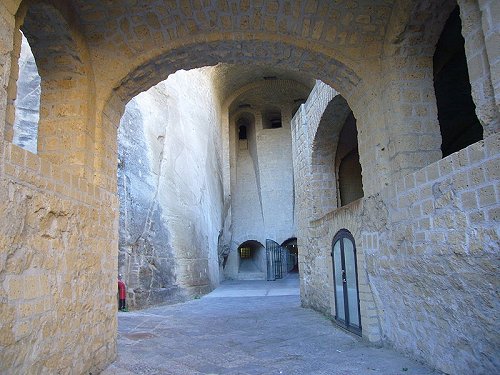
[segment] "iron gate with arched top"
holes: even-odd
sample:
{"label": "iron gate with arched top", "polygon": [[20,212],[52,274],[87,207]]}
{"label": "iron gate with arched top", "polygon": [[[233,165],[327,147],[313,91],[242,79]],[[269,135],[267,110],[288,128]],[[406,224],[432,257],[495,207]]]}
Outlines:
{"label": "iron gate with arched top", "polygon": [[267,238],[266,243],[267,269],[267,281],[273,281],[285,277],[288,271],[288,250],[280,245],[276,242]]}

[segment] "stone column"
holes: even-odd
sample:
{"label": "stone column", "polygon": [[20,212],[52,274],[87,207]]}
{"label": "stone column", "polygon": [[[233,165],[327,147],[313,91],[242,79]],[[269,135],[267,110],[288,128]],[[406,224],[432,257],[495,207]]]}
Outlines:
{"label": "stone column", "polygon": [[476,114],[484,130],[484,138],[500,130],[499,110],[500,102],[500,52],[498,48],[500,41],[500,34],[494,27],[500,23],[500,14],[497,1],[491,1],[459,0],[460,14],[462,25],[462,34],[465,40],[465,50],[473,100],[476,106]]}

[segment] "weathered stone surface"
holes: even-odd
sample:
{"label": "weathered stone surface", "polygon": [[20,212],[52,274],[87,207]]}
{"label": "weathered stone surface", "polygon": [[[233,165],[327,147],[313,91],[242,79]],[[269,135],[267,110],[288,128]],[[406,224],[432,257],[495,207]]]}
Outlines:
{"label": "weathered stone surface", "polygon": [[[128,289],[128,306],[132,308],[157,304],[163,302],[173,302],[184,299],[176,283],[175,268],[175,260],[169,241],[170,237],[160,202],[158,202],[158,176],[153,173],[153,162],[158,162],[154,143],[160,143],[163,150],[164,134],[158,136],[156,142],[148,145],[144,131],[163,131],[161,125],[165,126],[164,121],[156,122],[149,118],[144,121],[141,110],[148,116],[148,108],[144,101],[140,102],[134,98],[127,106],[121,122],[118,138],[118,190],[120,198],[119,254],[118,258],[119,272],[123,274]],[[157,125],[152,130],[145,127]],[[164,105],[157,108],[164,110]],[[139,109],[139,103],[144,105]],[[149,159],[156,156],[154,160]]]}
{"label": "weathered stone surface", "polygon": [[121,200],[119,270],[124,275],[128,288],[130,306],[139,308],[160,303],[173,303],[210,290],[219,282],[218,234],[222,228],[221,173],[217,160],[220,156],[216,147],[220,130],[211,125],[216,122],[216,104],[211,89],[211,69],[176,73],[164,82],[133,99],[127,106],[122,118],[118,136],[119,146],[118,190]]}
{"label": "weathered stone surface", "polygon": [[[335,317],[335,305],[331,251],[332,239],[339,230],[345,228],[351,232],[356,242],[360,308],[363,335],[372,341],[387,342],[417,358],[424,358],[434,366],[448,373],[459,373],[473,368],[480,373],[492,373],[500,366],[494,352],[499,343],[494,334],[500,327],[495,317],[500,308],[495,289],[500,237],[498,222],[485,220],[489,210],[500,205],[492,193],[499,180],[495,173],[486,175],[482,165],[494,165],[499,168],[498,136],[493,136],[472,145],[413,174],[409,174],[395,185],[313,220],[315,212],[308,203],[328,193],[312,186],[317,161],[306,145],[312,143],[316,133],[303,134],[318,123],[318,111],[324,116],[325,104],[332,100],[329,88],[317,85],[304,107],[293,119],[294,155],[298,155],[295,165],[295,178],[297,190],[296,220],[299,224],[300,265],[302,272],[301,292],[303,304]],[[484,144],[495,145],[488,157],[484,151]],[[473,167],[466,161],[472,154],[475,160]],[[313,99],[320,97],[323,101],[319,104]],[[333,145],[323,145],[324,151]]]}
{"label": "weathered stone surface", "polygon": [[[454,0],[376,1],[279,1],[243,0],[211,2],[187,1],[113,1],[83,0],[39,2],[10,0],[0,2],[0,203],[2,218],[0,229],[0,313],[1,372],[95,372],[114,358],[118,225],[116,132],[126,101],[177,71],[220,63],[269,65],[311,75],[334,87],[348,103],[356,119],[365,199],[339,211],[323,212],[318,201],[333,205],[332,176],[326,174],[324,186],[318,179],[309,182],[314,121],[306,121],[307,105],[301,108],[293,129],[296,207],[299,247],[307,250],[300,255],[303,303],[328,312],[331,306],[329,251],[335,230],[349,226],[359,248],[360,291],[363,331],[371,341],[385,341],[439,368],[455,373],[498,373],[499,365],[491,354],[498,346],[496,317],[498,308],[491,268],[498,263],[498,105],[499,99],[498,0],[459,0],[466,59],[476,112],[484,131],[485,139],[441,161],[439,122],[433,80],[433,56],[443,25],[456,4]],[[231,231],[231,188],[221,174],[203,174],[202,170],[219,171],[229,169],[225,129],[220,129],[219,108],[215,100],[210,123],[198,128],[183,127],[182,135],[170,130],[175,156],[164,163],[185,178],[163,190],[170,211],[153,208],[151,219],[171,213],[168,233],[172,248],[182,254],[175,274],[177,282],[193,294],[206,291],[218,267],[217,256],[225,253],[225,236]],[[13,145],[18,67],[21,45],[20,26],[31,43],[42,81],[38,155]],[[191,94],[175,92],[179,103],[203,102],[212,95],[203,89]],[[181,112],[190,114],[189,122],[171,111],[174,125],[198,123],[191,109],[176,103]],[[321,107],[329,93],[310,97]],[[227,92],[238,85],[233,80],[216,92]],[[478,307],[463,311],[459,299]],[[145,272],[142,280],[153,282],[152,273]],[[193,244],[209,244],[206,252]],[[197,181],[202,188],[194,190],[192,180]]]}
{"label": "weathered stone surface", "polygon": [[[106,362],[115,355],[116,320],[114,286],[111,282],[116,267],[115,262],[116,240],[114,236],[116,202],[103,200],[100,204],[90,204],[83,201],[22,185],[14,178],[0,180],[5,188],[0,189],[0,216],[10,219],[0,228],[0,298],[10,304],[2,303],[0,371],[8,373],[29,373],[34,366],[47,373],[58,371],[75,371],[80,373],[102,369]],[[73,359],[60,354],[67,348],[96,357],[91,364],[83,356]],[[100,338],[89,343],[88,335]],[[55,340],[48,346],[48,340]],[[103,271],[96,273],[97,267]]]}

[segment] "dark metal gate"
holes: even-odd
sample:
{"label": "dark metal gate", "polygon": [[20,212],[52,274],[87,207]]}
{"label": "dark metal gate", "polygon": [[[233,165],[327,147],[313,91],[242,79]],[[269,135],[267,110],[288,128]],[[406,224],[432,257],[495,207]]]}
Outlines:
{"label": "dark metal gate", "polygon": [[267,281],[273,281],[285,277],[288,271],[288,259],[287,255],[288,251],[274,241],[267,239],[266,242],[267,269]]}

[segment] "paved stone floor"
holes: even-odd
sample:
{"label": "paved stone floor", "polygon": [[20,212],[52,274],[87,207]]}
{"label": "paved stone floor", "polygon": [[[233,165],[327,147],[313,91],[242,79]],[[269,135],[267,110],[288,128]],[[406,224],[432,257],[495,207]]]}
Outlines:
{"label": "paved stone floor", "polygon": [[279,374],[287,375],[298,374],[328,375],[333,374],[396,374],[421,375],[438,373],[392,350],[373,347],[362,340],[339,329],[329,320],[317,312],[300,307],[297,276],[293,275],[287,279],[273,282],[257,281],[227,281],[209,295],[184,303],[119,314],[118,355],[117,361],[104,371],[103,375],[150,374]]}

